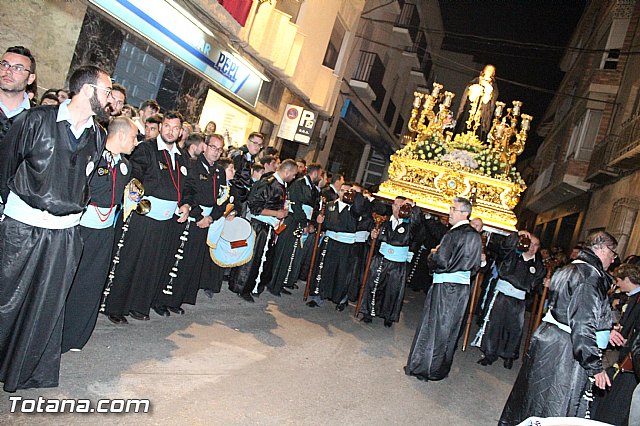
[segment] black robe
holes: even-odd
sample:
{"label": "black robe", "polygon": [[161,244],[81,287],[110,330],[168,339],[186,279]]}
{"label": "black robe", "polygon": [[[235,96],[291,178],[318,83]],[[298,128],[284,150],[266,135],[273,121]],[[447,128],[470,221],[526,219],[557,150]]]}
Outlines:
{"label": "black robe", "polygon": [[234,189],[236,208],[240,217],[244,217],[247,211],[247,202],[250,191],[254,183],[251,177],[252,172],[251,168],[255,162],[255,157],[250,154],[247,147],[244,146],[229,153],[234,163],[235,174],[231,184]]}
{"label": "black robe", "polygon": [[[339,241],[331,238],[325,234],[319,249],[316,272],[314,276],[314,295],[318,295],[323,299],[328,299],[337,304],[346,302],[350,285],[352,281],[355,243],[351,244]],[[355,234],[360,216],[364,205],[365,199],[361,194],[357,193],[353,205],[344,205],[340,212],[340,202],[336,200],[328,203],[326,207],[324,225],[325,231]]]}
{"label": "black robe", "polygon": [[[221,217],[229,200],[222,200],[218,205],[218,199],[224,195],[222,185],[226,185],[226,176],[223,168],[216,163],[209,165],[202,154],[198,159],[188,161],[189,171],[185,182],[184,197],[192,203],[188,221],[189,228],[183,245],[172,254],[181,254],[183,258],[179,260],[173,271],[177,277],[166,275],[162,278],[162,283],[154,303],[160,306],[167,306],[176,308],[185,303],[195,305],[197,294],[200,287],[208,288],[210,281],[213,285],[214,279],[221,284],[221,269],[214,270],[214,264],[210,257],[207,242],[208,228],[199,228],[196,223],[204,218],[201,206],[213,207],[210,217],[215,221]],[[164,292],[170,284],[171,294]],[[181,224],[180,228],[185,229],[187,224]],[[216,284],[218,293],[221,286]]]}
{"label": "black robe", "polygon": [[[88,227],[81,224],[80,231],[84,245],[79,265],[66,301],[62,345],[62,353],[66,352],[71,349],[82,349],[91,336],[95,326],[102,296],[102,292],[110,264],[115,232],[114,226],[98,229]],[[102,157],[97,166],[97,171],[90,183],[91,195],[91,202],[87,209],[94,209],[98,207],[103,214],[112,209],[119,209],[122,202],[124,190],[131,173],[129,162],[122,157],[111,169],[106,159]]]}
{"label": "black robe", "polygon": [[309,222],[302,206],[306,205],[317,211],[319,199],[319,193],[307,175],[297,180],[290,185],[288,191],[288,199],[292,204],[291,211],[284,221],[286,229],[278,235],[273,251],[273,275],[268,287],[272,293],[279,294],[283,287],[293,287],[297,280],[301,268],[303,248],[301,244],[303,230]]}
{"label": "black robe", "polygon": [[[387,259],[378,251],[374,256],[371,263],[359,313],[365,316],[380,317],[388,321],[398,322],[404,297],[407,260],[398,262]],[[419,228],[421,211],[418,207],[413,207],[410,218],[401,220],[394,230],[390,219],[381,226],[379,235],[377,240],[378,244],[385,243],[395,247],[409,247],[415,250],[415,247],[410,247]]]}
{"label": "black robe", "polygon": [[420,245],[412,261],[408,271],[407,282],[407,287],[416,291],[423,290],[426,294],[432,283],[432,277],[429,271],[428,262],[428,257],[432,249],[438,245],[448,229],[437,217],[429,216],[430,217],[423,217],[423,225],[419,231],[415,242]]}
{"label": "black robe", "polygon": [[271,250],[275,237],[275,230],[272,226],[260,221],[254,217],[261,214],[264,209],[273,210],[283,210],[286,197],[286,186],[280,183],[274,175],[264,180],[258,181],[252,188],[247,201],[247,205],[252,215],[251,225],[256,234],[256,238],[253,256],[249,262],[241,266],[232,269],[229,278],[229,288],[234,292],[240,294],[261,293],[266,285],[270,281],[272,273],[273,251]]}
{"label": "black robe", "polygon": [[[78,226],[62,229],[51,229],[33,226],[20,222],[21,217],[13,218],[7,216],[0,223],[0,380],[7,392],[36,387],[56,387],[58,382],[65,301],[80,258],[82,243]],[[105,131],[97,125],[85,130],[78,140],[71,134],[67,121],[56,122],[59,106],[30,109],[16,119],[0,144],[0,194],[5,202],[10,190],[30,206],[58,216],[81,213],[89,201],[89,179],[104,147]]]}
{"label": "black robe", "polygon": [[[486,358],[492,362],[499,357],[506,359],[517,359],[523,330],[526,301],[502,293],[495,289],[477,338],[472,345],[480,347]],[[519,240],[518,233],[514,232],[502,242],[498,255],[498,278],[508,282],[516,288],[528,294],[541,284],[546,274],[546,270],[538,254],[526,262],[521,253],[516,250]]]}
{"label": "black robe", "polygon": [[500,418],[500,425],[516,425],[531,416],[546,417],[585,417],[589,410],[589,402],[584,396],[591,391],[592,385],[589,378],[603,371],[601,352],[596,343],[596,331],[611,329],[611,312],[607,297],[608,281],[600,260],[591,250],[585,248],[574,262],[554,273],[550,286],[550,309],[557,322],[570,326],[571,334],[562,330],[556,325],[543,321],[533,334],[529,350],[524,357],[522,366]]}
{"label": "black robe", "polygon": [[[415,376],[421,380],[441,380],[447,377],[451,367],[470,293],[470,284],[444,282],[432,285],[427,294],[421,320],[416,332],[405,369],[405,374]],[[452,227],[444,236],[437,251],[429,256],[430,269],[437,273],[449,273],[461,271],[470,271],[471,276],[479,269],[481,262],[482,241],[480,235],[467,222],[465,224]]]}
{"label": "black robe", "polygon": [[[131,311],[148,314],[158,291],[162,291],[161,285],[167,282],[163,279],[168,275],[179,241],[179,236],[186,224],[176,223],[177,215],[167,220],[155,220],[148,216],[132,214],[126,239],[120,253],[120,262],[117,267],[109,295],[106,300],[105,314],[110,315],[127,315]],[[146,196],[152,196],[165,200],[176,201],[179,205],[189,201],[183,198],[185,181],[188,175],[185,160],[182,155],[175,154],[175,166],[172,165],[171,156],[167,151],[158,149],[157,140],[150,140],[137,146],[130,159],[132,170],[132,178],[137,178],[143,184]],[[122,229],[120,222],[117,229]]]}

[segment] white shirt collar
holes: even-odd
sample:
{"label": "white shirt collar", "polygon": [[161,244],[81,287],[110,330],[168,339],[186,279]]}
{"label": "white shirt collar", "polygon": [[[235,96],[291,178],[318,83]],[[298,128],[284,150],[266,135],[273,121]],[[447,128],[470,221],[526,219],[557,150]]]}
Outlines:
{"label": "white shirt collar", "polygon": [[111,159],[112,161],[112,166],[118,164],[121,160],[121,154],[112,155],[112,153],[105,149],[102,155],[104,159],[109,163]]}
{"label": "white shirt collar", "polygon": [[333,184],[328,185],[333,189],[333,190],[336,194],[340,193],[338,191]]}
{"label": "white shirt collar", "polygon": [[461,226],[467,224],[469,224],[469,220],[465,219],[458,222],[454,225],[453,225],[451,229],[453,229]]}
{"label": "white shirt collar", "polygon": [[397,218],[393,215],[391,215],[390,220],[392,225],[392,229],[395,230],[398,225],[402,222],[402,220]]}
{"label": "white shirt collar", "polygon": [[279,175],[278,172],[275,172],[273,175],[278,182],[285,187],[287,186],[286,184]]}
{"label": "white shirt collar", "polygon": [[9,111],[8,107],[0,100],[0,107],[6,116],[8,118],[12,118],[20,113],[24,110],[30,109],[30,102],[28,96],[25,91],[23,94],[23,99],[16,109]]}
{"label": "white shirt collar", "polygon": [[68,108],[68,104],[72,101],[69,99],[60,104],[59,107],[56,122],[67,121],[71,126],[71,130],[75,137],[78,138],[82,135],[83,131],[94,126],[94,121],[92,116],[89,117],[81,128],[76,128],[72,120]]}
{"label": "white shirt collar", "polygon": [[638,294],[640,291],[640,287],[637,287],[635,288],[626,294],[628,294],[628,296],[632,296]]}
{"label": "white shirt collar", "polygon": [[345,207],[348,207],[348,204],[344,203],[342,200],[338,199],[337,201],[339,213],[343,211]]}
{"label": "white shirt collar", "polygon": [[157,145],[159,151],[166,150],[171,154],[176,154],[181,155],[181,151],[177,148],[177,143],[172,144],[171,150],[168,146],[164,141],[160,135],[156,137]]}

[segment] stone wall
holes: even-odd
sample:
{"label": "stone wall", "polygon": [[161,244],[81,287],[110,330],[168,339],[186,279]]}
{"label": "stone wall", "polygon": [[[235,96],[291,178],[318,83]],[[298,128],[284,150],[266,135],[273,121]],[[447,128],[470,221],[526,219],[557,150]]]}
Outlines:
{"label": "stone wall", "polygon": [[0,34],[0,49],[3,53],[8,46],[22,45],[30,49],[36,58],[37,70],[38,91],[41,95],[47,88],[60,88],[64,87],[65,82],[87,6],[86,2],[79,0],[15,0],[8,2],[4,2],[0,11],[0,23],[2,27]]}

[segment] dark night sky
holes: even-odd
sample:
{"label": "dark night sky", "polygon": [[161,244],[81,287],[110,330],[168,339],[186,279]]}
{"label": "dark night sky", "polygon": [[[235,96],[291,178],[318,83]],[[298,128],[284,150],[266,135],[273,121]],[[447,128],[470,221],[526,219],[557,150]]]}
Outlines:
{"label": "dark night sky", "polygon": [[[536,128],[554,95],[530,88],[522,87],[500,80],[501,78],[556,91],[563,76],[559,64],[563,54],[563,49],[538,46],[534,47],[517,46],[510,43],[469,37],[468,35],[509,40],[520,43],[531,43],[564,47],[568,43],[587,2],[574,0],[511,0],[507,1],[487,0],[439,0],[446,34],[443,48],[473,55],[476,62],[483,64],[490,63],[495,65],[498,79],[499,99],[509,105],[513,99],[523,101],[523,111],[534,116],[533,127],[527,143],[527,148],[520,159],[535,155],[535,151],[542,140],[535,133]],[[470,79],[476,76],[470,71]]]}

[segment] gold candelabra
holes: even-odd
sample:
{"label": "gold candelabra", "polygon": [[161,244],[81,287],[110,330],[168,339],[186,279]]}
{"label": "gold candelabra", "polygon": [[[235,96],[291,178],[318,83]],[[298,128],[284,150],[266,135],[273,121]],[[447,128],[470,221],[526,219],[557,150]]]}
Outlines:
{"label": "gold candelabra", "polygon": [[[414,99],[412,112],[408,124],[408,128],[411,132],[416,133],[415,140],[424,140],[434,133],[438,133],[442,134],[447,124],[447,120],[450,115],[450,109],[452,100],[455,95],[451,92],[445,91],[443,95],[441,92],[443,85],[433,82],[433,91],[429,94],[418,92],[414,92]],[[437,113],[434,107],[439,103]]]}
{"label": "gold candelabra", "polygon": [[[513,107],[506,109],[506,113],[503,117],[503,112],[506,105],[504,102],[496,102],[496,106],[492,126],[487,139],[490,145],[499,153],[507,171],[515,164],[517,156],[523,152],[528,135],[532,118],[529,114],[521,114],[522,101],[512,101]],[[520,130],[516,129],[520,120]]]}

